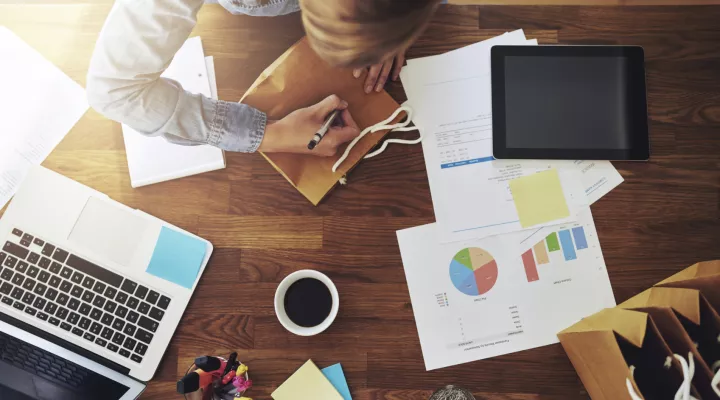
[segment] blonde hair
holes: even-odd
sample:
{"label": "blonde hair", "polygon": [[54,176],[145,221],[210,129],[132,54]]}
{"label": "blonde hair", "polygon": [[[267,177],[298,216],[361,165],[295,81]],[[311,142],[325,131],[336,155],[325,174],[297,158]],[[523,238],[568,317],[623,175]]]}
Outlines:
{"label": "blonde hair", "polygon": [[332,65],[346,67],[363,67],[380,62],[408,47],[421,34],[431,18],[440,0],[300,0],[302,11],[302,18],[309,41],[314,50],[324,59]]}

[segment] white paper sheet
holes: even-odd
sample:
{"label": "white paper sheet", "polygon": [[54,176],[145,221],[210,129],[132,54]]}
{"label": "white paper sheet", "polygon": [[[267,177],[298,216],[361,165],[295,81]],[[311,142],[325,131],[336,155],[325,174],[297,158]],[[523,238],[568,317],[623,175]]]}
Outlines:
{"label": "white paper sheet", "polygon": [[[127,126],[123,125],[123,134],[125,143],[132,186],[139,187],[174,179],[225,168],[225,163],[223,151],[210,145],[196,146],[184,146],[172,144],[160,137],[146,137]],[[175,80],[181,84],[186,91],[212,97],[213,91],[210,82],[214,83],[214,69],[211,75],[208,69],[208,65],[215,66],[213,61],[206,63],[200,37],[193,37],[186,41],[162,76]]]}
{"label": "white paper sheet", "polygon": [[84,89],[8,29],[0,26],[0,209],[4,206],[15,193],[31,166],[40,164],[66,135],[88,109],[88,105]]}
{"label": "white paper sheet", "polygon": [[[400,73],[411,106],[415,112],[414,120],[425,138],[422,142],[440,240],[446,242],[482,237],[522,230],[507,184],[509,179],[549,168],[559,168],[572,220],[582,206],[596,200],[620,183],[622,178],[608,161],[593,162],[591,168],[586,169],[583,162],[496,161],[492,156],[492,117],[490,63],[490,48],[494,45],[536,45],[537,41],[527,41],[520,30],[441,55],[415,60]],[[587,196],[579,196],[581,192],[591,193]],[[579,181],[570,176],[579,177]]]}
{"label": "white paper sheet", "polygon": [[[397,231],[398,239],[426,369],[430,370],[551,344],[557,342],[556,333],[585,317],[607,307],[616,306],[590,209],[586,207],[576,223],[542,228],[535,232],[520,232],[461,242],[440,244],[438,225],[433,224]],[[545,238],[546,234],[556,234],[557,246],[551,238],[549,248]]]}

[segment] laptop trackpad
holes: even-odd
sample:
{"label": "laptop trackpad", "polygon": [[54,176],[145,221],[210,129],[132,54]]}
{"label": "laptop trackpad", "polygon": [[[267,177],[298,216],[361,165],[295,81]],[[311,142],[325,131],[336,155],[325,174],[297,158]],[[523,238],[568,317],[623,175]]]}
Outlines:
{"label": "laptop trackpad", "polygon": [[107,258],[112,261],[125,267],[129,267],[146,232],[151,226],[149,221],[122,207],[101,199],[90,197],[85,206],[70,235],[69,240],[75,244]]}

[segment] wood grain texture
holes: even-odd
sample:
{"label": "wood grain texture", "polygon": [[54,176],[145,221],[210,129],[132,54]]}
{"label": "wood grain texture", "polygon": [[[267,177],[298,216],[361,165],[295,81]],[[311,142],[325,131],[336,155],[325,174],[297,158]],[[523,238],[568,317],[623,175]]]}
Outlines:
{"label": "wood grain texture", "polygon": [[[394,231],[434,221],[423,155],[419,146],[390,146],[387,152],[360,165],[349,177],[350,185],[336,189],[319,207],[312,207],[258,155],[228,154],[226,170],[131,190],[120,126],[90,110],[43,165],[213,241],[217,248],[161,364],[142,399],[176,399],[175,382],[196,355],[235,352],[252,367],[253,399],[269,399],[269,394],[309,357],[322,367],[341,361],[356,400],[424,400],[436,389],[450,383],[466,386],[480,399],[503,400],[584,399],[588,398],[560,345],[555,345],[426,373]],[[643,0],[497,0],[503,3],[582,4],[586,6],[443,6],[423,36],[409,52],[410,58],[440,53],[520,27],[543,43],[582,44],[633,44],[645,47],[653,159],[647,163],[614,163],[626,181],[591,207],[618,303],[698,260],[720,259],[720,6],[596,7],[589,4],[691,4],[685,1]],[[237,101],[258,74],[304,33],[298,15],[267,19],[232,16],[216,5],[202,8],[194,34],[202,36],[206,54],[214,56],[221,99]],[[111,2],[107,0],[79,3],[75,0],[0,0],[0,25],[6,25],[82,85],[94,44]],[[305,267],[320,270],[336,281],[342,303],[337,321],[325,334],[311,338],[296,337],[284,331],[274,317],[273,299],[276,286],[287,275]],[[405,98],[400,82],[392,82],[387,90],[400,102]]]}

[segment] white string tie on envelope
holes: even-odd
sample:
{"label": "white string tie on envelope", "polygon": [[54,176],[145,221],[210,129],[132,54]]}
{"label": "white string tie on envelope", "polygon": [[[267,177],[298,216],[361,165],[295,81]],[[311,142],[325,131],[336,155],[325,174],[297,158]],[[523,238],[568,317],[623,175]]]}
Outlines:
{"label": "white string tie on envelope", "polygon": [[[699,400],[691,395],[692,379],[695,372],[695,367],[693,353],[688,353],[688,361],[678,354],[674,354],[673,357],[679,361],[681,365],[683,374],[683,381],[675,395],[674,400]],[[642,400],[642,397],[635,391],[630,378],[626,378],[626,386],[629,394],[632,400]],[[672,365],[672,359],[668,355],[664,367],[668,370]],[[635,366],[630,366],[630,375],[634,377]]]}
{"label": "white string tie on envelope", "polygon": [[[401,106],[387,119],[366,128],[348,145],[344,153],[331,168],[335,173],[342,163],[346,160],[354,146],[364,137],[368,134],[383,130],[390,130],[390,132],[402,132],[418,130],[417,126],[407,126],[412,122],[413,110],[409,107],[405,106]],[[379,149],[364,156],[365,160],[376,156],[384,152],[389,143],[404,144],[416,144],[422,142],[422,133],[418,138],[413,140],[395,139],[386,139]],[[407,116],[404,121],[393,124],[390,123],[402,112],[406,112]],[[340,184],[346,184],[344,177],[340,179]]]}
{"label": "white string tie on envelope", "polygon": [[[720,360],[717,360],[712,366],[711,368],[715,375],[711,382],[711,385],[714,391],[719,398],[720,396]],[[720,342],[720,335],[718,338],[718,342]]]}

